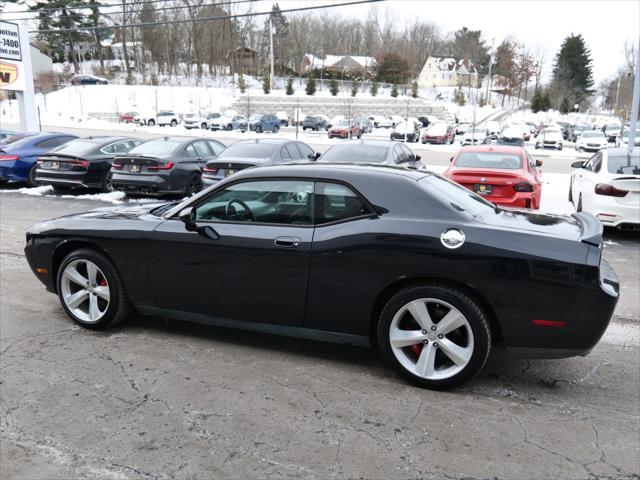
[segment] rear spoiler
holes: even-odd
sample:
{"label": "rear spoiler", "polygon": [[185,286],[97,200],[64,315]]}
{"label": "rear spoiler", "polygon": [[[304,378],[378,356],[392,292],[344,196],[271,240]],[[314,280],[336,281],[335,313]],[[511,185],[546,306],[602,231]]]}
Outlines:
{"label": "rear spoiler", "polygon": [[602,237],[603,233],[603,226],[599,219],[590,213],[584,212],[578,212],[572,215],[572,216],[577,219],[580,224],[581,232],[580,241],[595,246],[601,246],[603,241]]}

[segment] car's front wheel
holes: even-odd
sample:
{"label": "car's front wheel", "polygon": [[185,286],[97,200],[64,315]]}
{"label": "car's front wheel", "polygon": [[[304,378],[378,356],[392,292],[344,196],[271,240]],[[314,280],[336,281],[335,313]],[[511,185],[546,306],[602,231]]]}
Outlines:
{"label": "car's front wheel", "polygon": [[104,329],[125,319],[131,309],[124,289],[124,285],[115,267],[107,257],[95,251],[88,249],[80,249],[69,254],[63,261],[58,271],[57,280],[57,289],[60,301],[64,309],[74,322],[88,329]]}
{"label": "car's front wheel", "polygon": [[171,120],[170,125],[171,127],[175,127],[177,126],[177,122],[174,118],[174,120]]}
{"label": "car's front wheel", "polygon": [[433,389],[448,389],[462,384],[473,378],[483,367],[490,351],[491,333],[486,315],[478,304],[461,291],[446,286],[425,284],[411,286],[400,291],[387,302],[380,316],[378,326],[378,341],[383,353],[400,375],[418,386]]}
{"label": "car's front wheel", "polygon": [[207,124],[203,122],[200,127],[201,129],[206,130],[207,128]]}
{"label": "car's front wheel", "polygon": [[151,119],[149,121],[148,119],[147,126],[149,126],[151,127],[155,126],[155,121]]}

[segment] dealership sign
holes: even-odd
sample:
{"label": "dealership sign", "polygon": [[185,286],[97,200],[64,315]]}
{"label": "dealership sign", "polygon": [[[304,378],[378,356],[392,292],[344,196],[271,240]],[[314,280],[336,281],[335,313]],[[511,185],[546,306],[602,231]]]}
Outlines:
{"label": "dealership sign", "polygon": [[25,82],[23,54],[29,55],[29,45],[23,46],[21,38],[19,25],[14,23],[1,21],[0,24],[0,89],[24,91],[26,87]]}

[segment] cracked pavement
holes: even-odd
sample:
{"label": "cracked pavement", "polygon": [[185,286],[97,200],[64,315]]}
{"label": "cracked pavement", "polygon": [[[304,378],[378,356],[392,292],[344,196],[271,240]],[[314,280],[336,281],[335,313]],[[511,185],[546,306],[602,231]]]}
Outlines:
{"label": "cracked pavement", "polygon": [[385,366],[374,350],[140,317],[106,332],[90,332],[75,326],[65,315],[55,296],[46,292],[30,270],[23,255],[24,233],[28,225],[43,219],[102,206],[101,202],[2,193],[0,199],[0,477],[8,479],[94,479],[299,478],[312,479],[353,478],[392,479],[397,478],[616,479],[639,478],[640,466],[640,236],[608,231],[605,255],[622,280],[622,296],[613,321],[602,341],[588,357],[552,361],[514,360],[495,350],[481,375],[463,388],[448,392],[435,392],[411,387]]}

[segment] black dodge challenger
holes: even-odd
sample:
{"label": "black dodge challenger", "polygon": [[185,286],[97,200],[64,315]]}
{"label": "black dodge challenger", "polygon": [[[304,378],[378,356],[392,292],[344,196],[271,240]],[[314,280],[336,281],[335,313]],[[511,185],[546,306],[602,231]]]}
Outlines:
{"label": "black dodge challenger", "polygon": [[501,344],[513,355],[537,358],[558,358],[587,354],[601,338],[615,309],[619,293],[618,277],[602,258],[602,227],[597,219],[586,213],[558,216],[499,208],[470,191],[433,173],[398,168],[310,163],[247,169],[180,203],[104,208],[38,223],[27,231],[25,251],[31,268],[49,291],[56,293],[69,316],[80,325],[94,329],[105,328],[125,318],[133,308],[140,313],[279,334],[379,347],[400,374],[419,386],[437,389],[450,388],[469,380],[482,369],[493,344]]}

